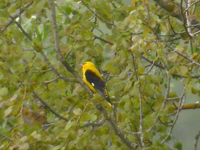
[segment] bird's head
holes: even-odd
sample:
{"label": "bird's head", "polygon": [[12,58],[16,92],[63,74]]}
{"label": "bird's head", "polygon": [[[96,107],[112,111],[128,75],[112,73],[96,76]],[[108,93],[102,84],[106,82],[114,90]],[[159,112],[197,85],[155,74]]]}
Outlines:
{"label": "bird's head", "polygon": [[83,62],[85,63],[78,65],[82,68],[92,68],[96,66],[91,62]]}

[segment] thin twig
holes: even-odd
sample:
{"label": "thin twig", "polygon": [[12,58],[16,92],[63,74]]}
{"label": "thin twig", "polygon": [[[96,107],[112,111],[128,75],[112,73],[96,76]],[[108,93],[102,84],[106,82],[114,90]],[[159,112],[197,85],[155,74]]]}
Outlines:
{"label": "thin twig", "polygon": [[34,97],[38,100],[48,109],[57,117],[67,122],[70,120],[62,116],[54,110],[50,107],[52,106],[49,106],[46,102],[41,99],[41,97],[39,97],[39,95],[35,92],[31,93],[33,94],[33,98]]}
{"label": "thin twig", "polygon": [[103,18],[97,13],[94,12],[83,0],[80,1],[87,7],[88,11],[89,10],[98,18],[102,21],[109,25],[111,25],[116,26],[114,24],[107,21]]}
{"label": "thin twig", "polygon": [[[40,52],[44,59],[47,64],[55,74],[57,76],[56,79],[52,79],[54,80],[58,79],[62,79],[66,81],[72,82],[76,82],[78,81],[74,79],[70,79],[60,75],[52,65],[49,61],[47,57],[46,56],[42,50],[41,52]],[[14,21],[15,23],[26,37],[31,41],[32,41],[32,39],[28,34],[23,28],[17,21]],[[46,83],[50,82],[53,80],[49,81],[44,82]],[[13,20],[14,18],[10,16]]]}
{"label": "thin twig", "polygon": [[137,84],[138,88],[139,96],[140,110],[140,137],[141,147],[144,148],[144,144],[143,129],[143,113],[142,98],[142,93],[140,87],[141,89],[140,78],[138,76],[137,72],[135,59],[133,54],[134,53],[130,52],[132,57],[133,62],[133,66],[135,74],[136,79],[138,82],[138,86]]}
{"label": "thin twig", "polygon": [[198,140],[200,136],[200,129],[199,131],[195,138],[194,149],[195,150],[197,150]]}
{"label": "thin twig", "polygon": [[10,141],[12,141],[12,139],[2,133],[0,133],[0,137],[1,136],[5,138],[2,140],[1,139],[1,143],[4,139],[8,139]]}
{"label": "thin twig", "polygon": [[94,40],[96,39],[100,39],[99,40],[109,44],[111,45],[115,44],[102,38],[97,36],[96,37],[95,35]]}
{"label": "thin twig", "polygon": [[[165,0],[154,0],[156,3],[170,14],[170,16],[172,16],[183,22],[184,21],[183,19],[183,15],[182,15],[183,13],[180,12],[180,9],[184,9],[183,10],[182,12],[186,11],[185,10],[184,8],[180,8],[180,6],[176,4],[173,3],[173,1],[168,1],[170,2],[166,3]],[[197,19],[193,19],[191,22],[194,24],[199,24],[199,20]],[[200,25],[199,25],[197,26],[195,27],[199,29],[200,29]],[[171,9],[172,8],[174,9]]]}
{"label": "thin twig", "polygon": [[182,108],[182,107],[184,104],[186,100],[186,98],[184,97],[186,97],[185,93],[186,89],[186,85],[184,85],[184,86],[181,98],[179,104],[175,118],[173,121],[172,125],[166,137],[165,137],[161,143],[162,144],[166,141],[171,134],[172,131],[175,125],[177,120],[178,120],[179,114]]}
{"label": "thin twig", "polygon": [[[187,6],[187,8],[185,9],[185,11],[188,11],[192,6],[200,2],[199,0],[198,1],[194,2],[193,3]],[[191,3],[191,2],[190,3]]]}
{"label": "thin twig", "polygon": [[[162,106],[158,113],[156,117],[153,125],[149,130],[150,131],[151,131],[158,121],[158,119],[162,110],[165,108],[168,98],[168,97],[170,90],[171,76],[167,76],[167,87],[164,100],[162,104]],[[169,72],[166,72],[166,76],[168,73]]]}
{"label": "thin twig", "polygon": [[55,74],[57,77],[57,78],[62,79],[64,79],[65,81],[74,82],[78,82],[76,80],[67,78],[60,75],[52,65],[49,61],[47,57],[46,56],[43,51],[41,51],[41,55],[42,55],[44,59],[47,64]]}
{"label": "thin twig", "polygon": [[86,122],[83,126],[80,127],[86,127],[90,126],[94,127],[101,126],[105,123],[106,119],[104,117],[102,118],[98,121],[94,122],[88,121],[90,122]]}
{"label": "thin twig", "polygon": [[6,24],[2,30],[0,30],[0,33],[3,33],[15,20],[17,18],[29,7],[33,4],[33,0],[32,2],[27,4],[22,8],[21,8],[19,12],[13,16],[12,15],[12,19]]}
{"label": "thin twig", "polygon": [[[22,27],[21,24],[16,21],[14,21],[14,22],[25,36],[31,41],[32,41],[32,39]],[[15,19],[11,16],[10,17],[11,19]]]}

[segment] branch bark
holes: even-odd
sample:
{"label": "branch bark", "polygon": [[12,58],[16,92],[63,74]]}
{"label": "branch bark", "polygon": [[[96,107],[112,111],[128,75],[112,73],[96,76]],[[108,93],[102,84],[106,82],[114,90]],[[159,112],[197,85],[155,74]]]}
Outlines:
{"label": "branch bark", "polygon": [[[191,109],[195,109],[200,108],[200,104],[198,103],[194,103],[196,104],[187,104],[182,106],[181,108],[182,110]],[[174,106],[172,107],[174,110],[178,110],[178,106]]]}
{"label": "branch bark", "polygon": [[135,150],[136,144],[131,142],[126,136],[123,132],[118,126],[115,120],[114,119],[107,111],[102,105],[96,103],[94,99],[93,102],[96,107],[101,113],[102,114],[103,114],[106,119],[107,119],[110,124],[112,128],[115,132],[118,137],[126,144],[129,149],[134,150]]}
{"label": "branch bark", "polygon": [[[180,6],[174,3],[172,2],[174,1],[165,2],[165,0],[154,0],[158,5],[168,12],[170,16],[174,17],[183,22],[184,22],[184,18],[186,18],[182,16],[184,15],[182,15]],[[200,22],[196,19],[194,18],[189,22],[193,25],[198,25],[194,27],[196,27],[196,28],[200,29]],[[185,13],[186,10],[187,9],[183,9]]]}
{"label": "branch bark", "polygon": [[76,71],[67,63],[61,53],[59,43],[60,43],[58,35],[58,31],[56,18],[56,14],[55,9],[54,0],[49,0],[49,3],[51,8],[52,16],[52,20],[54,35],[55,45],[55,49],[59,58],[60,61],[67,70],[73,74],[73,75],[78,81],[81,85],[87,92],[87,94],[88,92],[91,96],[92,94],[88,87],[83,83],[83,81]]}
{"label": "branch bark", "polygon": [[54,110],[50,107],[52,106],[49,106],[46,102],[42,100],[40,96],[35,92],[31,93],[33,94],[33,98],[34,97],[38,100],[48,109],[56,116],[61,119],[67,122],[70,120],[62,116]]}
{"label": "branch bark", "polygon": [[11,19],[5,26],[1,31],[0,29],[0,33],[3,33],[8,27],[9,26],[14,22],[15,22],[15,19],[19,17],[25,10],[33,4],[33,2],[32,2],[30,3],[29,3],[22,8],[21,8],[19,12],[13,16],[9,16],[11,17]]}
{"label": "branch bark", "polygon": [[[58,31],[57,27],[56,18],[56,14],[55,9],[54,0],[49,0],[50,8],[51,6],[52,16],[52,21],[54,33],[55,44],[55,48],[60,61],[69,72],[71,72],[78,81],[91,96],[91,93],[88,87],[84,84],[82,80],[79,76],[77,72],[66,62],[61,53],[59,43]],[[116,122],[103,107],[102,105],[98,105],[93,99],[93,102],[98,110],[103,114],[105,118],[107,118],[108,121],[112,127],[115,132],[119,137],[130,149],[134,150],[136,145],[129,140],[118,126]]]}

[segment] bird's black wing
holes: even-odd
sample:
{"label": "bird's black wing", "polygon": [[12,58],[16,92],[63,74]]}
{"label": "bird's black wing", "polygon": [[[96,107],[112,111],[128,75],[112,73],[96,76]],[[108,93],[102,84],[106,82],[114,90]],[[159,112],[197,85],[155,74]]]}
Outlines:
{"label": "bird's black wing", "polygon": [[92,71],[91,70],[87,70],[85,73],[86,78],[89,83],[103,96],[104,96],[107,101],[112,104],[108,95],[106,94],[105,89],[105,82],[100,78]]}
{"label": "bird's black wing", "polygon": [[98,91],[101,93],[102,92],[104,92],[105,86],[105,84],[103,80],[96,75],[93,71],[89,70],[88,69],[85,73],[86,78],[89,83]]}

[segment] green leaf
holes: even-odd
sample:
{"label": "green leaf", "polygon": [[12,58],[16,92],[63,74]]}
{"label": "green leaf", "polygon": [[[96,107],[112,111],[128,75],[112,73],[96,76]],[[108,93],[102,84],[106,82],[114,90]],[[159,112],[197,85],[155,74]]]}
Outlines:
{"label": "green leaf", "polygon": [[85,113],[81,116],[81,120],[86,121],[95,121],[97,118],[98,117],[94,114],[89,113],[91,114],[89,114]]}
{"label": "green leaf", "polygon": [[20,138],[20,142],[23,142],[21,143],[28,141],[28,137],[26,136],[24,136]]}
{"label": "green leaf", "polygon": [[[0,72],[0,80],[3,79],[4,75]],[[0,63],[1,63],[1,62],[0,61]]]}
{"label": "green leaf", "polygon": [[89,29],[95,27],[95,24],[93,22],[86,20],[85,20],[81,22],[82,26],[86,29]]}
{"label": "green leaf", "polygon": [[74,15],[71,20],[72,23],[76,23],[80,21],[80,15]]}
{"label": "green leaf", "polygon": [[175,63],[178,57],[178,54],[174,52],[175,53],[169,53],[168,56],[168,61],[172,63]]}
{"label": "green leaf", "polygon": [[[66,14],[69,15],[71,14],[72,10],[72,8],[70,7],[62,7],[61,5],[61,8],[63,8]],[[69,5],[69,4],[68,3],[68,5]]]}
{"label": "green leaf", "polygon": [[80,108],[76,108],[78,109],[74,109],[73,112],[75,115],[81,115],[82,111]]}
{"label": "green leaf", "polygon": [[140,67],[138,71],[139,76],[140,75],[144,74],[145,70],[145,66],[141,67]]}
{"label": "green leaf", "polygon": [[75,132],[72,130],[68,135],[69,140],[75,140],[77,136],[76,132]]}
{"label": "green leaf", "polygon": [[152,19],[150,19],[148,23],[148,25],[152,28],[154,28],[156,26],[156,22]]}
{"label": "green leaf", "polygon": [[65,127],[65,130],[68,130],[72,127],[73,123],[74,122],[68,121]]}
{"label": "green leaf", "polygon": [[187,71],[188,73],[188,68],[185,66],[181,66],[178,68],[178,72],[179,71],[181,75],[186,75]]}
{"label": "green leaf", "polygon": [[177,141],[174,145],[174,147],[178,149],[178,150],[182,150],[182,143],[178,142]]}
{"label": "green leaf", "polygon": [[29,143],[24,143],[20,144],[20,145],[18,149],[21,150],[29,150],[30,146]]}
{"label": "green leaf", "polygon": [[43,46],[40,44],[36,44],[35,42],[32,46],[35,51],[40,52],[43,50]]}
{"label": "green leaf", "polygon": [[30,135],[32,136],[34,140],[39,141],[41,141],[41,134],[39,134],[35,131]]}
{"label": "green leaf", "polygon": [[150,80],[155,84],[157,85],[162,83],[163,82],[163,78],[161,76],[157,75],[152,75]]}
{"label": "green leaf", "polygon": [[193,87],[191,89],[192,94],[197,94],[199,91],[197,88]]}
{"label": "green leaf", "polygon": [[4,87],[0,89],[0,96],[3,96],[8,94],[8,92],[9,92],[7,87]]}
{"label": "green leaf", "polygon": [[77,145],[79,148],[83,148],[83,147],[87,146],[88,142],[89,142],[89,138],[86,136],[82,136],[77,143]]}
{"label": "green leaf", "polygon": [[4,112],[4,117],[6,118],[10,116],[13,110],[13,106],[11,106],[7,108]]}

